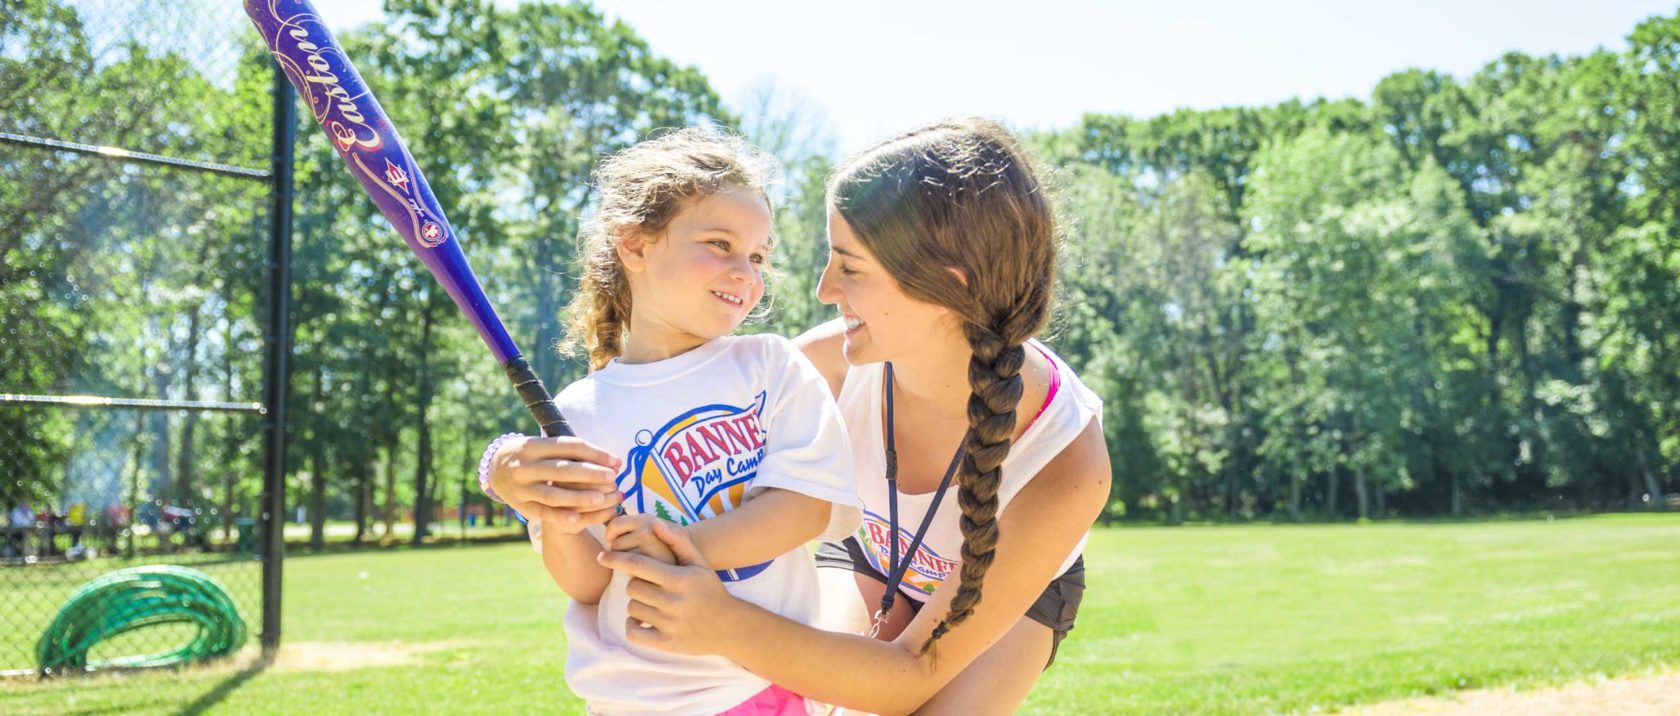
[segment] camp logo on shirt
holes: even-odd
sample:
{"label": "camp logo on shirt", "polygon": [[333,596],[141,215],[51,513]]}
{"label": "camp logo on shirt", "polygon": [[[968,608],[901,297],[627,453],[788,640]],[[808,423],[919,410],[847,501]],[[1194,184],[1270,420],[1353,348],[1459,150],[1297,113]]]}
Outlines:
{"label": "camp logo on shirt", "polygon": [[[918,591],[931,595],[947,576],[959,564],[957,560],[942,558],[924,542],[910,560],[910,566],[905,573],[902,588]],[[891,544],[888,540],[892,530],[887,520],[879,515],[864,509],[862,524],[857,535],[874,567],[883,575],[892,576],[888,565]],[[900,559],[904,559],[914,535],[902,527],[897,530],[898,552]]]}
{"label": "camp logo on shirt", "polygon": [[[628,511],[652,514],[664,520],[683,525],[718,516],[740,506],[764,456],[767,434],[760,423],[767,394],[761,391],[747,406],[712,404],[690,409],[655,430],[640,430],[616,482]],[[744,579],[762,571],[770,562],[751,567],[718,572],[725,581]]]}

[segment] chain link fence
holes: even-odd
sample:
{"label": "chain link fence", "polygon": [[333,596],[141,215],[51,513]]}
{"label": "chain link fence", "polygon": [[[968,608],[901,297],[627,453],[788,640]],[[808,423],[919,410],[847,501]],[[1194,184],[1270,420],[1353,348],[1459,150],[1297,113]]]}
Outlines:
{"label": "chain link fence", "polygon": [[[229,592],[252,636],[271,644],[278,636],[264,604],[277,595],[277,579],[265,580],[265,562],[278,545],[264,534],[272,514],[263,499],[280,485],[264,439],[276,426],[266,353],[285,325],[269,311],[275,101],[274,72],[238,3],[214,0],[149,3],[130,0],[8,0],[0,21],[0,510],[0,674],[41,674],[37,647],[45,630],[78,587],[113,570],[151,563],[202,569]],[[193,640],[193,624],[166,620],[93,644],[89,664],[122,665],[125,657],[167,652]],[[113,614],[70,615],[94,621]]]}

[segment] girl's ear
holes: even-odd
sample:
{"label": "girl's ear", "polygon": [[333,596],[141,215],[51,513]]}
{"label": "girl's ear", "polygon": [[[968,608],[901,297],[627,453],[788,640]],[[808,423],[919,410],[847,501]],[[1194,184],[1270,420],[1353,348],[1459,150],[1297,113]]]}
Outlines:
{"label": "girl's ear", "polygon": [[644,233],[634,229],[624,229],[619,232],[615,242],[615,249],[620,261],[628,273],[639,273],[645,270],[647,264],[646,249],[649,244]]}

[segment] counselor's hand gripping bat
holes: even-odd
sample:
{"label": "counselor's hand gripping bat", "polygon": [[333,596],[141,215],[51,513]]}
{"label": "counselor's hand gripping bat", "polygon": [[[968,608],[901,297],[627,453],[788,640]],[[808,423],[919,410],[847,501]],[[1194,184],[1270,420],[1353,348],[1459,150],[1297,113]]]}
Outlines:
{"label": "counselor's hand gripping bat", "polygon": [[514,385],[522,401],[537,420],[545,436],[573,435],[551,397],[513,342],[481,288],[429,186],[391,122],[308,0],[245,0],[245,8],[274,57],[357,180],[473,324]]}

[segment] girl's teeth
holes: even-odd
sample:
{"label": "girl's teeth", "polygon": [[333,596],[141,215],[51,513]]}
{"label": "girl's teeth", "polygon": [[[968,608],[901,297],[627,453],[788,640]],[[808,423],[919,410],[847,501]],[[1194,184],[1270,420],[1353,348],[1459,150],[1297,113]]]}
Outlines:
{"label": "girl's teeth", "polygon": [[725,294],[713,291],[713,295],[738,305],[742,303],[741,299]]}
{"label": "girl's teeth", "polygon": [[860,319],[845,317],[844,319],[845,327],[849,330],[854,329],[864,324]]}

